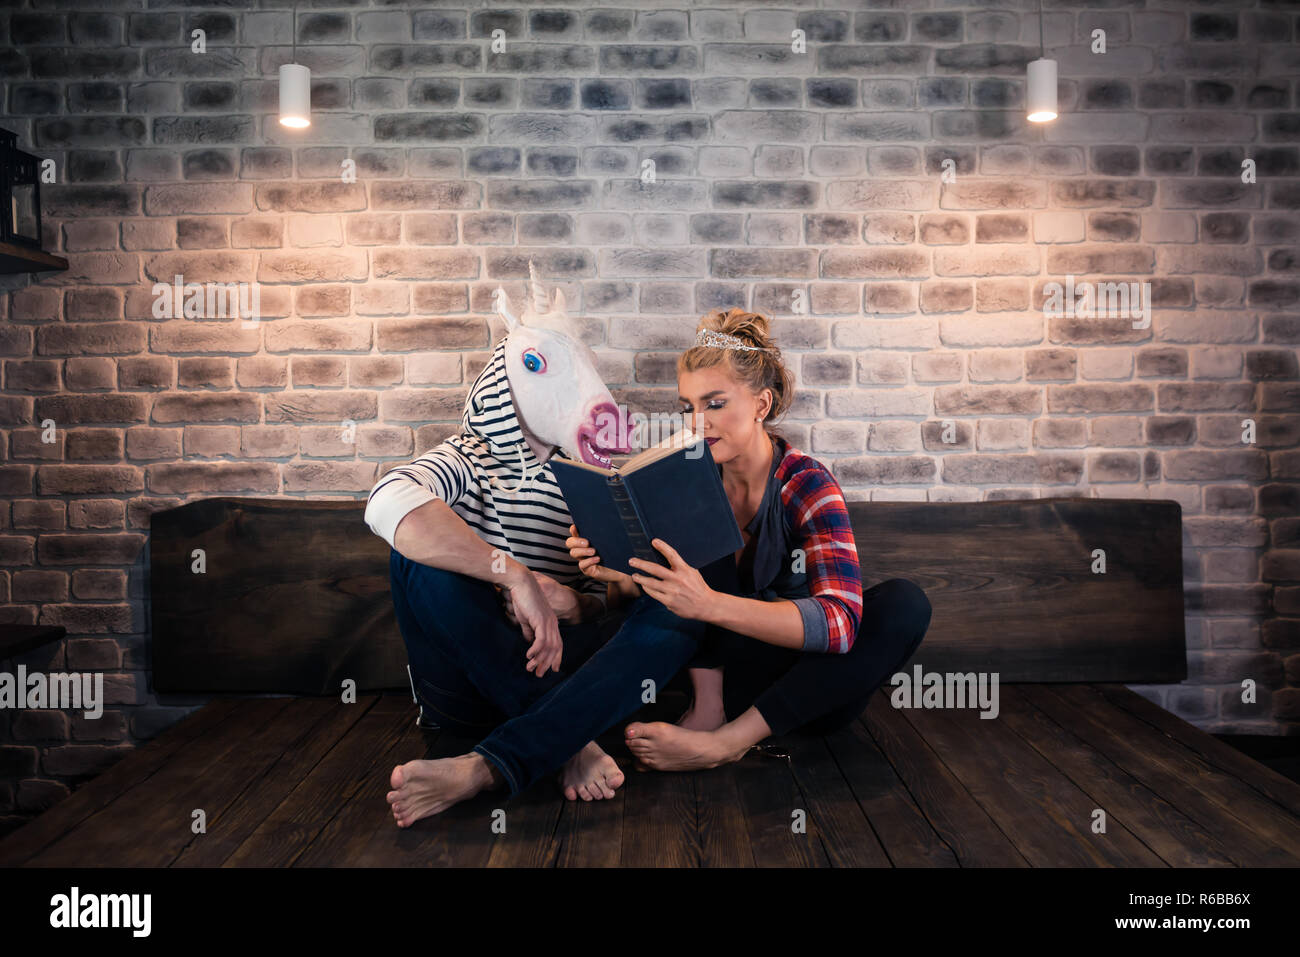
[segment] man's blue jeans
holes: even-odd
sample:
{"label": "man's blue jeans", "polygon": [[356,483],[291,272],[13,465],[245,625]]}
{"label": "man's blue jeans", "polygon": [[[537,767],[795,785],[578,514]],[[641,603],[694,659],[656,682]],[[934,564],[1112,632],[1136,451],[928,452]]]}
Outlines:
{"label": "man's blue jeans", "polygon": [[525,670],[528,642],[506,616],[491,582],[417,563],[391,549],[390,575],[397,620],[407,648],[415,693],[426,721],[482,741],[473,748],[499,771],[513,795],[561,766],[589,742],[644,705],[648,680],[656,693],[694,656],[707,627],[703,622],[679,617],[645,594],[629,605],[625,619],[619,609],[595,621],[560,626],[565,648],[560,673],[551,672],[540,678]]}

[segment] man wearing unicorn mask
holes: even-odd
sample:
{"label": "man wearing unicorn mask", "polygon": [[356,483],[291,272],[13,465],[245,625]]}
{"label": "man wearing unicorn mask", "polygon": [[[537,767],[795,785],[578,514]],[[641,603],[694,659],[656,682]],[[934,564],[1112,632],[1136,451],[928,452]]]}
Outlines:
{"label": "man wearing unicorn mask", "polygon": [[[594,352],[578,337],[559,290],[548,303],[530,261],[531,299],[516,319],[503,290],[497,289],[497,308],[508,328],[470,390],[462,419],[462,431],[406,465],[389,470],[372,489],[364,515],[368,527],[391,545],[390,573],[396,616],[407,649],[412,689],[420,706],[419,723],[479,739],[520,713],[564,679],[560,667],[570,674],[607,640],[620,614],[606,611],[606,586],[583,574],[565,546],[571,517],[547,461],[559,447],[592,464],[610,466],[612,453],[627,452],[626,423],[596,370]],[[576,754],[562,756],[561,784],[569,800],[611,798],[624,777],[613,760],[593,741]],[[393,770],[393,787],[420,762]]]}

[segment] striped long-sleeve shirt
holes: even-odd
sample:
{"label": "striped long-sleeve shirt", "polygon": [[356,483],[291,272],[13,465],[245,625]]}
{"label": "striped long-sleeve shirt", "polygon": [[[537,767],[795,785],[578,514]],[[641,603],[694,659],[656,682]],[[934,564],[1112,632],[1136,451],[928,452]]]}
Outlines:
{"label": "striped long-sleeve shirt", "polygon": [[510,393],[505,364],[505,341],[502,337],[471,389],[462,419],[462,431],[407,464],[393,468],[380,478],[370,493],[364,518],[368,527],[392,546],[398,525],[409,512],[436,498],[445,502],[488,543],[506,551],[525,566],[548,575],[578,591],[605,600],[605,584],[582,574],[564,544],[572,519],[549,464],[540,463],[525,440]]}
{"label": "striped long-sleeve shirt", "polygon": [[798,607],[804,624],[804,651],[843,654],[852,648],[861,622],[863,605],[860,567],[848,510],[839,484],[825,467],[778,436],[775,440],[773,467],[762,503],[746,529],[752,540],[742,559],[741,575],[742,590],[753,596],[765,599],[788,598]]}

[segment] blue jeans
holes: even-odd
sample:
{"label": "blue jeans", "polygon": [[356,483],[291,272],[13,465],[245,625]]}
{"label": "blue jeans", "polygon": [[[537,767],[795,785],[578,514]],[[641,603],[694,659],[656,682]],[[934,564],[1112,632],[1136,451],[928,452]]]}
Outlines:
{"label": "blue jeans", "polygon": [[425,721],[482,741],[473,748],[499,771],[512,796],[559,767],[592,740],[642,707],[648,679],[657,693],[695,654],[707,627],[701,622],[679,617],[645,594],[629,605],[625,620],[621,609],[589,622],[560,625],[565,648],[560,673],[551,672],[540,678],[525,670],[527,643],[520,628],[509,621],[491,583],[418,563],[391,549],[390,576],[397,621],[407,647],[414,689]]}

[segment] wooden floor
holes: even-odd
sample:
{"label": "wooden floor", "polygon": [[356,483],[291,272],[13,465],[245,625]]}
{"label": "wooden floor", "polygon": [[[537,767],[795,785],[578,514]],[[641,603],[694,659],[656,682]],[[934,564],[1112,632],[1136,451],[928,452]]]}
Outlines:
{"label": "wooden floor", "polygon": [[[507,802],[503,793],[486,794],[404,831],[395,827],[384,798],[392,766],[415,757],[461,753],[467,742],[414,727],[415,708],[407,695],[372,696],[352,706],[321,698],[224,699],[213,701],[0,843],[0,865],[67,866],[1049,866],[1300,866],[1300,787],[1118,685],[1002,685],[1000,718],[981,721],[976,711],[894,710],[883,690],[854,726],[831,737],[779,739],[791,758],[755,754],[724,768],[691,774],[635,773],[625,751],[615,752],[629,779],[613,801],[567,803],[550,780]],[[192,812],[206,812],[207,833],[191,833]],[[506,834],[492,833],[496,808],[505,808]],[[1092,833],[1095,808],[1106,814],[1106,833]],[[796,809],[806,812],[806,833],[792,830]]]}

